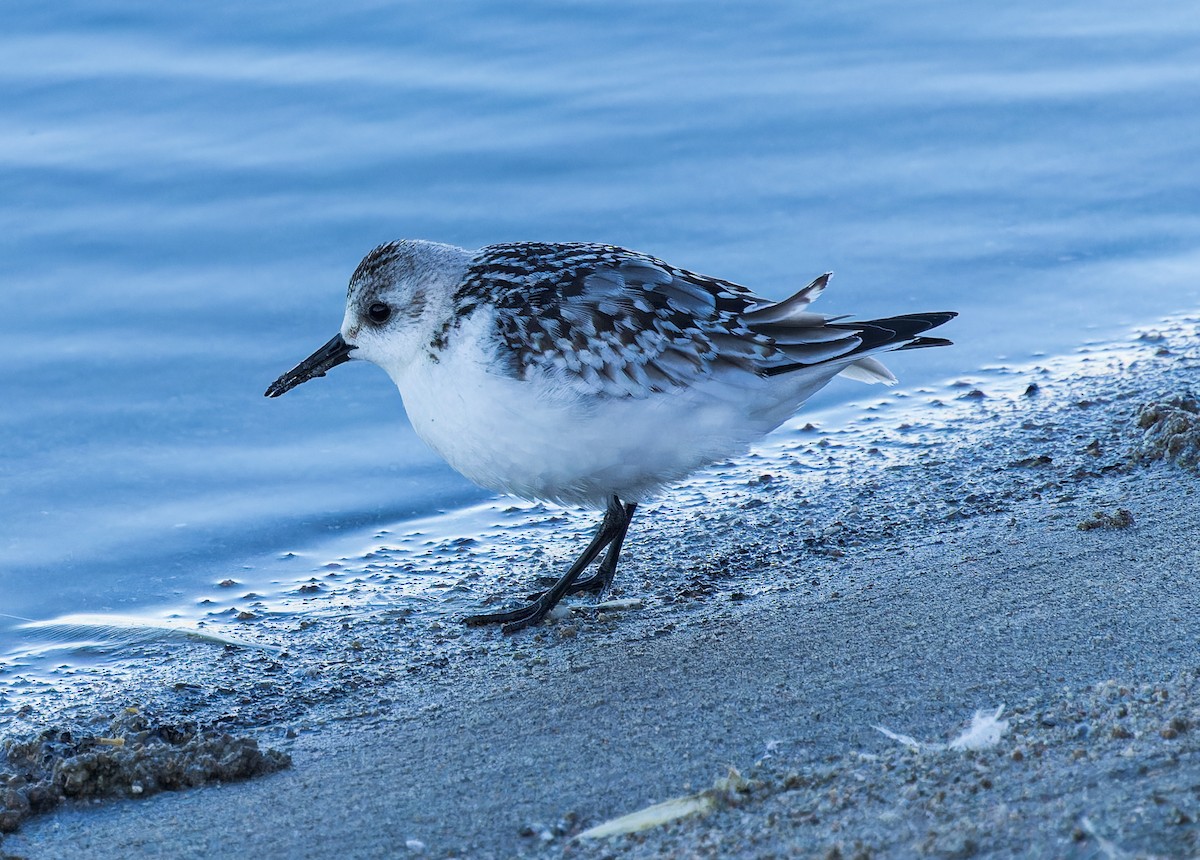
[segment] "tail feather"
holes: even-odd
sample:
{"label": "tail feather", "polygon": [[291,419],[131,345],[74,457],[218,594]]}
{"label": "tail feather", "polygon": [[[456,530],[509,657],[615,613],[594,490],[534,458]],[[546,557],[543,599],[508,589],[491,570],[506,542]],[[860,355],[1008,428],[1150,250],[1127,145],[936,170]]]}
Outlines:
{"label": "tail feather", "polygon": [[[837,355],[822,359],[804,361],[796,347],[783,347],[786,353],[801,359],[795,363],[773,367],[764,371],[766,375],[773,376],[821,364],[844,364],[842,374],[865,381],[893,382],[894,378],[880,363],[868,358],[872,354],[880,352],[951,345],[951,341],[943,338],[921,336],[924,332],[944,324],[957,316],[957,312],[925,312],[856,322],[828,320],[822,329],[843,332],[845,337],[857,340],[857,344]],[[764,325],[760,322],[763,329],[776,329],[783,326],[778,322]],[[795,340],[822,341],[826,339],[811,336]],[[752,328],[760,328],[752,322]]]}
{"label": "tail feather", "polygon": [[789,298],[777,303],[764,303],[742,314],[745,325],[758,334],[768,337],[790,362],[760,370],[765,376],[773,376],[811,367],[822,366],[835,368],[834,372],[866,382],[894,383],[896,379],[886,367],[872,356],[881,352],[949,345],[951,341],[936,337],[926,337],[922,334],[947,322],[958,314],[951,312],[933,312],[909,314],[855,322],[842,317],[826,317],[806,309],[824,291],[832,274],[826,272]]}
{"label": "tail feather", "polygon": [[883,363],[872,357],[865,357],[851,363],[841,370],[838,375],[851,379],[869,384],[880,383],[887,385],[894,385],[899,381]]}

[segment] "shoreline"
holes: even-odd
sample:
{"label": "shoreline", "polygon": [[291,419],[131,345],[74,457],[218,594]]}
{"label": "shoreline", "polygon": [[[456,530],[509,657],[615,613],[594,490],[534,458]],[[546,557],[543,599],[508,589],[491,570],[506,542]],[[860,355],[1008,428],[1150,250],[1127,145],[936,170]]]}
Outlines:
{"label": "shoreline", "polygon": [[[612,598],[642,605],[597,615],[576,599],[571,617],[513,637],[455,626],[453,613],[490,595],[506,602],[562,562],[590,518],[526,511],[486,541],[447,547],[453,572],[423,597],[385,602],[409,556],[385,542],[340,575],[313,611],[262,618],[261,629],[286,642],[286,655],[159,643],[104,685],[28,713],[0,715],[11,737],[56,723],[99,726],[128,706],[161,721],[223,727],[292,756],[292,768],[253,781],[92,806],[67,805],[0,840],[0,856],[41,857],[404,856],[857,856],[1101,856],[1107,849],[1182,857],[1200,850],[1200,804],[1189,787],[1200,780],[1200,686],[1193,675],[1200,624],[1195,607],[1196,472],[1187,452],[1200,433],[1172,397],[1186,393],[1200,365],[1197,320],[1181,316],[1126,343],[969,382],[926,397],[928,420],[893,419],[884,408],[829,433],[789,432],[735,463],[720,465],[649,507],[643,527],[632,536]],[[731,765],[747,782],[708,814],[612,841],[576,842],[581,831],[655,802],[708,789]],[[1004,707],[1009,729],[992,748],[971,753],[914,751],[871,727],[935,742],[957,735],[976,710]]]}

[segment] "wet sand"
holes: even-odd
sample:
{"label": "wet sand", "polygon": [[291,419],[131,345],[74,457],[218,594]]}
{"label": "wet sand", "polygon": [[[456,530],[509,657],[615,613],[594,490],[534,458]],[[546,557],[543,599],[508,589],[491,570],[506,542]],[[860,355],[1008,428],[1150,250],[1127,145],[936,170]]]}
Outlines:
{"label": "wet sand", "polygon": [[[845,431],[813,432],[765,449],[652,506],[632,536],[614,596],[627,608],[576,613],[515,637],[464,627],[422,609],[376,602],[277,623],[286,655],[168,644],[120,677],[0,718],[9,737],[56,724],[100,727],[132,705],[154,720],[217,726],[291,755],[292,767],[251,781],[92,804],[69,802],[2,838],[0,856],[56,857],[776,857],[1054,857],[1193,856],[1200,852],[1200,625],[1195,578],[1200,559],[1195,453],[1200,421],[1184,396],[1200,371],[1196,321],[1178,320],[1123,344],[1035,367],[1013,368],[914,400],[901,416],[882,408]],[[560,533],[585,530],[589,518],[569,516],[551,531],[545,557],[532,563],[490,547],[463,551],[455,590],[511,600],[537,571],[550,573],[566,556]],[[587,828],[657,802],[706,790],[729,772],[708,813],[628,836],[580,841]],[[1001,707],[1007,730],[992,747],[971,751],[940,748],[982,711]],[[916,749],[874,727],[922,741]]]}

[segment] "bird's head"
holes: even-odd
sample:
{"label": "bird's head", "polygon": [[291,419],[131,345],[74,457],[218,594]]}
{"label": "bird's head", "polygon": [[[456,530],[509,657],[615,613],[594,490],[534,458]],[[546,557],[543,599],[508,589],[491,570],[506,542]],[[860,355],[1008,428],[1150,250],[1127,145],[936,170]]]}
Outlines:
{"label": "bird's head", "polygon": [[431,305],[436,316],[449,300],[467,265],[468,254],[460,248],[418,240],[402,240],[378,246],[362,260],[349,281],[345,314],[340,332],[317,351],[277,379],[266,391],[267,397],[277,397],[351,359],[365,359],[382,367],[393,377],[412,361],[428,340]]}

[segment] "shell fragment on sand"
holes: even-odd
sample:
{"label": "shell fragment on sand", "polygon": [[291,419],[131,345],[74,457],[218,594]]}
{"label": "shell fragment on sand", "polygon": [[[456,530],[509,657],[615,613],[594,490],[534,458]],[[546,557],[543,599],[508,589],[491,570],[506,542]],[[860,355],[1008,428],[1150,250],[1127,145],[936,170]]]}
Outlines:
{"label": "shell fragment on sand", "polygon": [[593,839],[618,836],[639,832],[685,818],[707,814],[748,788],[748,783],[732,766],[727,777],[717,779],[712,788],[700,793],[670,799],[602,823],[580,833],[578,839]]}

